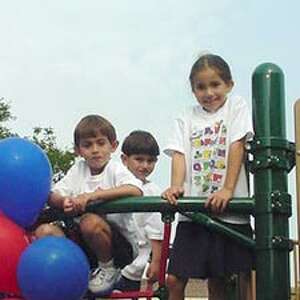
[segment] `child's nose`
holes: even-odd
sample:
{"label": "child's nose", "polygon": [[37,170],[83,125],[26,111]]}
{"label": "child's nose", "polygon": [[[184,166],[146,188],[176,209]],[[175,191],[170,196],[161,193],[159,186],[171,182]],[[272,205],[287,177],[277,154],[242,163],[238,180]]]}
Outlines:
{"label": "child's nose", "polygon": [[207,88],[207,94],[208,96],[212,96],[214,94],[214,90],[211,88]]}
{"label": "child's nose", "polygon": [[98,147],[95,143],[95,145],[92,145],[92,152],[98,152]]}
{"label": "child's nose", "polygon": [[145,161],[143,162],[142,163],[142,167],[146,169],[148,168],[149,164]]}

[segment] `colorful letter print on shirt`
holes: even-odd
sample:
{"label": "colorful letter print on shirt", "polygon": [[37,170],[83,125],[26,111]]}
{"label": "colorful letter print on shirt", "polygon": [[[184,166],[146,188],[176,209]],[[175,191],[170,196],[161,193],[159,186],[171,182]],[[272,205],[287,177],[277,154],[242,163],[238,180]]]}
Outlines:
{"label": "colorful letter print on shirt", "polygon": [[190,138],[191,143],[192,165],[192,183],[193,187],[194,195],[205,196],[217,190],[221,187],[223,178],[225,174],[226,148],[226,144],[227,128],[222,120],[217,122],[216,122],[210,126],[200,129],[195,126],[192,127]]}

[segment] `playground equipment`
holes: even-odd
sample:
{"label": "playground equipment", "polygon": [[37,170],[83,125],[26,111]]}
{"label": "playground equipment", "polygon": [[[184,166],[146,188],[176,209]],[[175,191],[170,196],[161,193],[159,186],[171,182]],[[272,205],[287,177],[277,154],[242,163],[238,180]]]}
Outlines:
{"label": "playground equipment", "polygon": [[[88,205],[87,211],[98,213],[139,212],[160,212],[165,225],[163,248],[161,260],[161,270],[159,278],[159,288],[155,291],[151,290],[112,294],[107,298],[130,298],[134,299],[142,297],[150,298],[157,297],[163,300],[167,299],[167,290],[165,284],[165,270],[169,248],[169,241],[171,225],[176,211],[185,212],[194,212],[193,219],[209,228],[235,239],[248,247],[253,248],[256,254],[256,300],[291,300],[290,283],[289,253],[296,243],[289,239],[288,222],[291,212],[291,199],[287,187],[287,176],[295,164],[295,144],[286,140],[284,90],[283,73],[279,67],[273,64],[267,63],[257,67],[253,75],[253,115],[255,130],[255,138],[247,147],[249,158],[248,162],[250,170],[253,175],[254,187],[254,195],[250,198],[236,198],[231,201],[228,208],[229,211],[242,212],[252,214],[255,218],[255,240],[250,239],[212,219],[205,214],[204,204],[206,199],[192,197],[179,199],[178,206],[172,206],[159,197],[142,197],[121,199],[104,203],[94,202]],[[230,285],[227,300],[239,299],[238,289],[233,289]],[[97,299],[92,295],[88,295],[88,299]],[[296,134],[300,138],[300,131]],[[295,292],[299,293],[297,287]]]}
{"label": "playground equipment", "polygon": [[296,175],[297,209],[297,224],[298,240],[294,242],[294,247],[293,251],[294,257],[294,274],[295,290],[296,300],[300,300],[300,281],[299,277],[300,269],[299,271],[300,265],[300,249],[299,245],[300,235],[300,98],[294,104],[295,135],[296,155]]}

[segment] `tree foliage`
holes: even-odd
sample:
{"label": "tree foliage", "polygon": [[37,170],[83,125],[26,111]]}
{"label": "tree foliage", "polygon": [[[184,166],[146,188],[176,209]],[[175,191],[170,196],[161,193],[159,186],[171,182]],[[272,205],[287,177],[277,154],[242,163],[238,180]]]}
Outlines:
{"label": "tree foliage", "polygon": [[73,163],[75,158],[75,153],[68,150],[63,150],[58,148],[55,135],[53,129],[50,127],[46,128],[36,127],[33,130],[32,141],[37,144],[46,152],[52,166],[54,175],[53,179],[55,183],[64,176]]}
{"label": "tree foliage", "polygon": [[[39,127],[35,127],[33,130],[32,136],[28,137],[27,138],[40,146],[46,153],[49,159],[52,166],[54,176],[52,181],[56,182],[61,179],[74,162],[75,156],[74,152],[72,151],[60,149],[57,145],[56,138],[53,128],[50,127],[46,128]],[[4,98],[0,98],[0,139],[12,136],[18,136],[18,134],[12,132],[9,128],[5,127],[3,123],[15,119],[10,110],[11,109],[10,105],[6,102]]]}
{"label": "tree foliage", "polygon": [[0,98],[0,139],[14,135],[8,128],[2,125],[2,123],[4,123],[10,120],[14,119],[10,111],[10,105],[4,101],[4,98]]}

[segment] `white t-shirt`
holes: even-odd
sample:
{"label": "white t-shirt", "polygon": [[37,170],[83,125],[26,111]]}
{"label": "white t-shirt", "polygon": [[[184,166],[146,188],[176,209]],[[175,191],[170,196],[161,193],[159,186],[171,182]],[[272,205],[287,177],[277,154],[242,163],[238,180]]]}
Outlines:
{"label": "white t-shirt", "polygon": [[[230,144],[244,137],[251,137],[253,131],[251,117],[248,108],[244,99],[237,96],[233,96],[228,98],[222,107],[213,113],[205,111],[199,104],[188,108],[180,117],[175,120],[175,126],[174,133],[164,151],[167,155],[171,156],[174,150],[185,155],[186,165],[186,173],[184,185],[185,192],[185,196],[199,196],[204,197],[220,189],[224,183],[226,172],[229,148]],[[234,193],[234,197],[246,197],[248,194],[248,186],[244,166],[242,166]],[[224,213],[217,217],[226,222],[240,224],[249,222],[249,216]],[[189,221],[186,217],[180,215],[179,220]]]}
{"label": "white t-shirt", "polygon": [[[122,275],[129,279],[138,281],[141,280],[142,276],[150,255],[152,249],[150,240],[163,240],[163,224],[160,213],[134,213],[134,221],[138,230],[138,235],[139,253],[136,259],[129,265],[125,267],[122,271]],[[144,184],[142,188],[145,196],[160,196],[162,191],[157,185],[152,182],[147,182],[149,183]]]}
{"label": "white t-shirt", "polygon": [[[64,178],[54,185],[51,191],[57,192],[63,196],[76,196],[83,193],[95,191],[97,188],[106,189],[114,188],[128,184],[133,185],[142,190],[142,182],[135,177],[124,165],[119,162],[110,160],[101,174],[95,175],[91,175],[90,169],[85,160],[83,159],[78,159],[70,169]],[[134,255],[136,257],[138,250],[136,228],[132,213],[116,213],[106,215],[108,221],[115,224],[123,235],[130,242],[133,247]]]}

